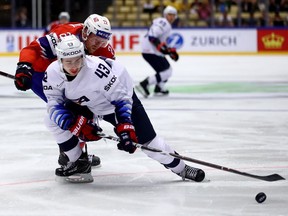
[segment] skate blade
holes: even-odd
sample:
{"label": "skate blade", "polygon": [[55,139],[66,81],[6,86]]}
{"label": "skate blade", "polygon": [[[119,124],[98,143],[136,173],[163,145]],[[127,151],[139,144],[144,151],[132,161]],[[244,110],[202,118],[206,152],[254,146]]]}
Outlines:
{"label": "skate blade", "polygon": [[187,182],[200,183],[208,183],[212,180],[205,178],[200,182],[197,182],[193,180],[189,179],[185,179],[183,180],[182,178],[182,181]]}
{"label": "skate blade", "polygon": [[161,93],[154,93],[154,96],[157,97],[165,97],[169,96],[169,93],[165,94]]}
{"label": "skate blade", "polygon": [[56,176],[56,180],[57,182],[61,182],[78,183],[90,183],[94,181],[93,177],[92,176],[89,172],[89,174],[85,173],[87,174],[77,174],[69,176]]}

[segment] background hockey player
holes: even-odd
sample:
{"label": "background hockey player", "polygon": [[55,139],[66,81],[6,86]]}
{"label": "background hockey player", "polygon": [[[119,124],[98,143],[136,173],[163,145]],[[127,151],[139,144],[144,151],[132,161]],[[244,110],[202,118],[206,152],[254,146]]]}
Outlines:
{"label": "background hockey player", "polygon": [[164,86],[172,74],[172,68],[169,63],[165,57],[165,55],[169,55],[174,61],[177,61],[179,57],[177,52],[175,48],[171,48],[167,47],[166,42],[167,37],[169,36],[172,29],[171,25],[177,16],[177,10],[171,6],[167,6],[163,12],[163,17],[158,18],[154,19],[152,24],[149,29],[142,42],[142,54],[143,58],[147,61],[156,72],[156,74],[152,76],[148,77],[139,84],[136,88],[144,97],[148,97],[150,95],[149,88],[150,85],[155,85],[154,94],[163,95],[169,94],[169,92]]}
{"label": "background hockey player", "polygon": [[50,31],[56,27],[61,24],[65,24],[69,22],[70,20],[70,16],[68,12],[67,12],[64,11],[60,13],[58,17],[58,20],[51,22],[45,29],[44,36],[50,32]]}
{"label": "background hockey player", "polygon": [[[68,99],[83,106],[87,106],[94,114],[102,117],[105,121],[109,122],[115,127],[115,131],[121,140],[117,145],[118,149],[128,152],[132,154],[136,149],[132,142],[137,142],[141,144],[174,153],[170,146],[167,145],[165,141],[156,134],[143,106],[133,90],[133,82],[124,66],[117,61],[108,58],[89,56],[85,56],[83,44],[73,35],[69,35],[61,37],[61,41],[56,48],[58,60],[52,63],[47,69],[46,77],[43,80],[44,92],[48,100],[47,107],[49,117],[46,120],[46,124],[55,137],[60,149],[59,163],[61,167],[56,169],[56,175],[64,178],[69,181],[74,181],[76,175],[78,176],[77,181],[88,182],[94,181],[91,175],[91,168],[86,157],[82,152],[77,137],[86,138],[89,140],[98,140],[97,134],[100,128],[92,123],[82,116],[75,116],[68,110],[63,105]],[[199,182],[204,179],[205,175],[203,170],[191,167],[185,164],[182,160],[150,151],[144,151],[149,157],[159,162],[172,171],[183,178],[190,179]]]}
{"label": "background hockey player", "polygon": [[[115,58],[114,54],[114,50],[109,43],[109,40],[111,36],[111,28],[109,20],[105,17],[96,14],[92,14],[85,20],[84,24],[80,23],[70,23],[61,25],[53,29],[53,32],[48,35],[39,38],[26,47],[21,50],[16,72],[15,76],[16,78],[14,83],[17,89],[23,91],[30,89],[43,100],[47,102],[46,97],[43,92],[42,80],[44,76],[44,73],[49,64],[57,59],[55,47],[56,47],[59,40],[59,35],[68,32],[75,35],[84,42],[86,52],[92,55],[103,56],[110,58]],[[69,110],[85,113],[85,116],[93,117],[90,111],[86,109],[79,110],[79,107],[71,103],[65,105],[71,109]],[[100,165],[100,159],[94,155],[89,155],[94,166]],[[83,147],[85,144],[83,141]]]}

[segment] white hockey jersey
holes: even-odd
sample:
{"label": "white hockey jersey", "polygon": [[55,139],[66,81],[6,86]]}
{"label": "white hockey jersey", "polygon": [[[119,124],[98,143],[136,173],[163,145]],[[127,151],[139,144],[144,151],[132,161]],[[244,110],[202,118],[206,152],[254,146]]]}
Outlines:
{"label": "white hockey jersey", "polygon": [[155,45],[150,42],[148,37],[151,36],[157,38],[162,42],[166,42],[167,37],[170,35],[172,28],[171,24],[167,21],[167,19],[163,17],[159,17],[159,18],[154,19],[147,33],[142,40],[142,53],[155,54],[155,55],[164,56],[161,52],[159,52],[155,46]]}
{"label": "white hockey jersey", "polygon": [[72,81],[68,81],[66,75],[60,71],[60,66],[58,61],[51,63],[47,69],[46,74],[43,80],[43,88],[48,101],[47,105],[48,113],[52,106],[63,103],[64,101],[68,99],[76,103],[87,107],[96,115],[105,115],[114,113],[115,106],[111,104],[112,101],[129,100],[132,104],[133,82],[124,66],[117,61],[107,58],[104,62],[104,60],[94,56],[86,56],[85,64],[82,68],[79,73]]}

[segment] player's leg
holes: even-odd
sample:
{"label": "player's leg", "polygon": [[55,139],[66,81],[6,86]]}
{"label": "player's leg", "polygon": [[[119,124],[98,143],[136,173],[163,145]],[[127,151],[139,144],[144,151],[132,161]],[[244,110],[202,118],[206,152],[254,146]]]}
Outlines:
{"label": "player's leg", "polygon": [[[47,99],[43,91],[42,78],[43,80],[44,74],[43,72],[34,72],[32,78],[32,86],[31,88],[33,92],[46,102],[47,102]],[[72,103],[67,103],[67,109],[71,110],[75,115],[80,115],[80,114],[88,118],[92,118],[93,118],[93,114],[90,113],[93,113],[89,110],[86,110],[89,108],[81,108],[81,106],[71,102]],[[100,158],[94,155],[88,155],[89,161],[90,161],[92,166],[95,167],[96,167],[100,166],[101,160],[100,162]],[[81,142],[80,145],[84,150],[85,145],[87,149],[87,147],[85,142]],[[46,86],[47,88],[49,87],[47,86]]]}
{"label": "player's leg", "polygon": [[168,90],[165,90],[164,85],[170,77],[172,74],[172,69],[169,63],[165,57],[159,56],[152,54],[142,54],[143,58],[149,63],[151,67],[155,70],[156,74],[148,77],[137,85],[136,88],[144,97],[148,97],[150,95],[149,88],[150,85],[155,85],[154,93],[161,94],[165,95],[169,93]]}
{"label": "player's leg", "polygon": [[[164,140],[157,135],[143,106],[141,102],[135,93],[133,93],[132,120],[139,143],[148,146],[172,153],[176,153]],[[169,169],[173,172],[180,176],[184,179],[188,179],[199,182],[203,180],[205,176],[205,174],[203,170],[186,165],[183,160],[177,159],[171,156],[163,155],[158,153],[146,151],[142,151],[149,157],[159,162]],[[103,117],[104,120],[109,122],[115,126],[116,124],[115,117],[114,113]]]}
{"label": "player's leg", "polygon": [[75,136],[70,133],[70,131],[63,130],[56,125],[48,116],[45,117],[45,123],[47,127],[53,135],[55,139],[58,144],[60,152],[58,163],[61,166],[54,171],[57,177],[65,179],[66,181],[75,182],[92,182],[93,178],[91,174],[91,164],[88,159],[87,151],[83,152],[80,146],[81,141]]}
{"label": "player's leg", "polygon": [[[183,160],[169,156],[145,150],[142,151],[151,158],[158,161],[159,162],[169,169],[174,173],[181,177],[182,177],[183,180],[188,179],[198,182],[201,182],[205,177],[205,172],[201,169],[200,169],[186,165]],[[150,147],[159,149],[163,151],[177,154],[161,137],[157,135],[153,140],[148,143],[144,144],[145,145]]]}
{"label": "player's leg", "polygon": [[159,96],[163,95],[167,95],[169,94],[169,90],[165,88],[165,85],[168,80],[168,79],[172,74],[172,69],[170,66],[169,68],[165,70],[160,73],[158,73],[157,72],[156,77],[160,77],[156,80],[159,80],[155,86],[154,91],[154,95],[161,95]]}
{"label": "player's leg", "polygon": [[[81,115],[87,118],[88,119],[93,119],[94,115],[89,109],[87,106],[82,106],[73,102],[69,100],[67,100],[64,105],[65,107],[66,108],[72,112],[75,116]],[[88,154],[88,158],[91,163],[91,164],[93,167],[97,167],[101,166],[101,161],[99,157],[93,154]],[[84,142],[80,142],[80,146],[83,150],[84,152],[87,151],[87,146],[86,142],[82,141]]]}
{"label": "player's leg", "polygon": [[[139,142],[139,143],[150,147],[159,149],[168,152],[177,154],[162,138],[157,135],[149,118],[141,102],[138,98],[134,92],[133,96],[132,115],[132,119]],[[143,150],[144,153],[149,157],[159,162],[169,169],[173,172],[185,179],[185,178],[199,182],[203,180],[205,176],[205,174],[203,170],[186,165],[183,160],[177,159],[171,156],[163,155],[156,152],[147,151]]]}

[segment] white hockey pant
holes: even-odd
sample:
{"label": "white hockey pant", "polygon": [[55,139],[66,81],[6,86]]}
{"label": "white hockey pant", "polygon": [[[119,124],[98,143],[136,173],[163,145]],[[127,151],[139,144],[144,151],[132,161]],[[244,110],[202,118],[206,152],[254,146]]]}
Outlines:
{"label": "white hockey pant", "polygon": [[[55,123],[49,118],[49,115],[46,115],[45,119],[44,119],[46,127],[47,127],[50,132],[51,132],[59,146],[63,143],[66,142],[71,139],[73,135],[72,134],[69,130],[63,130]],[[67,151],[64,151],[64,152],[68,157],[70,162],[74,162],[81,156],[82,152],[82,150],[80,146],[80,140],[77,145],[73,148]]]}
{"label": "white hockey pant", "polygon": [[[167,155],[164,155],[159,153],[146,150],[142,150],[147,156],[159,162],[164,165],[166,165],[171,164],[174,160],[175,158],[171,156]],[[167,144],[165,142],[162,138],[157,135],[150,143],[143,145],[147,146],[171,153],[175,153],[175,151],[171,149],[171,147]],[[185,164],[182,159],[180,162],[174,167],[168,167],[169,169],[175,173],[179,173],[184,169],[185,165]]]}
{"label": "white hockey pant", "polygon": [[[149,85],[160,84],[160,85],[163,84],[164,86],[165,81],[167,81],[172,75],[172,67],[170,66],[169,68],[165,70],[160,72],[156,75],[152,76],[149,77],[148,81]],[[160,78],[160,81],[156,78],[158,75],[158,79]],[[162,87],[161,85],[160,87]]]}

